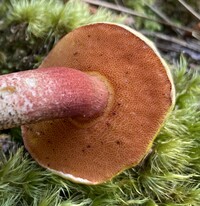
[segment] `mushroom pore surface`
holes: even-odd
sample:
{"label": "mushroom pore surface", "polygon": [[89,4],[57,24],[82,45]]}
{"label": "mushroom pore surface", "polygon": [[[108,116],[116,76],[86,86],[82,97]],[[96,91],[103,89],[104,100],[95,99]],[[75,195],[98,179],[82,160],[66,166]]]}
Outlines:
{"label": "mushroom pore surface", "polygon": [[25,145],[32,156],[35,159],[43,166],[64,177],[76,182],[88,184],[97,184],[108,180],[125,169],[138,164],[147,153],[155,137],[159,131],[167,115],[173,107],[174,101],[174,89],[171,77],[168,68],[160,57],[152,43],[137,32],[126,27],[113,24],[99,23],[81,27],[73,31],[62,38],[49,54],[43,62],[41,67],[68,67],[102,76],[107,79],[110,93],[110,101],[105,111],[100,117],[90,119],[86,121],[68,118],[42,122],[34,124],[23,126],[22,129]]}

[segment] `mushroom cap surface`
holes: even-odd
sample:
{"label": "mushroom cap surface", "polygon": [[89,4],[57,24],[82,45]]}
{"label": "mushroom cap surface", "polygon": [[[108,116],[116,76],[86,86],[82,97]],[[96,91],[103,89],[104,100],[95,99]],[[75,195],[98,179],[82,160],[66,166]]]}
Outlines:
{"label": "mushroom cap surface", "polygon": [[22,126],[22,130],[25,146],[35,160],[41,165],[59,175],[76,182],[87,184],[96,184],[104,182],[110,179],[124,170],[138,164],[147,153],[151,146],[153,141],[164,122],[168,114],[173,108],[175,97],[175,92],[170,72],[167,66],[158,53],[154,46],[149,40],[139,33],[125,26],[107,23],[98,23],[81,27],[73,31],[62,38],[43,61],[41,67],[66,67],[78,69],[84,72],[100,77],[107,85],[110,94],[110,98],[106,109],[100,117],[85,120],[68,118],[48,121]]}

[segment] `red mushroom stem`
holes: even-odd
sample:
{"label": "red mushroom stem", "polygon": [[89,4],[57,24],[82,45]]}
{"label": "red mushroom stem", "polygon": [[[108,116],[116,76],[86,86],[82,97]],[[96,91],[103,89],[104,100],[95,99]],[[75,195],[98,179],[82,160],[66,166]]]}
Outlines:
{"label": "red mushroom stem", "polygon": [[1,110],[0,119],[0,129],[10,128],[24,124],[33,123],[44,120],[49,120],[67,117],[79,117],[88,118],[102,113],[106,107],[108,99],[108,91],[105,83],[101,79],[96,76],[84,73],[78,70],[67,68],[42,68],[38,69],[14,73],[0,76],[0,106]]}

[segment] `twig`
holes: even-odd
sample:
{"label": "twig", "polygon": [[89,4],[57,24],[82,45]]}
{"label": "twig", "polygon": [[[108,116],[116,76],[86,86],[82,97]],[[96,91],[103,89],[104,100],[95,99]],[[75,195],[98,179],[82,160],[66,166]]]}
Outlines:
{"label": "twig", "polygon": [[[146,3],[146,6],[153,11],[156,15],[167,23],[169,24],[173,24],[173,22],[164,14],[156,7],[150,5]],[[173,28],[175,31],[176,32],[180,33],[180,32],[177,28]]]}
{"label": "twig", "polygon": [[138,13],[132,10],[122,6],[118,5],[114,5],[114,4],[103,1],[97,0],[83,0],[84,2],[98,6],[104,7],[110,9],[121,12],[131,15],[141,18],[148,19],[146,20],[157,22],[159,23],[170,27],[179,29],[186,32],[192,33],[194,30],[187,27],[181,26],[175,25],[177,24],[169,23],[155,19],[149,17]]}
{"label": "twig", "polygon": [[152,6],[146,3],[146,6],[150,8],[155,14],[166,22],[170,24],[173,24],[169,18],[167,17],[165,17],[167,16],[162,13],[161,12],[159,9]]}
{"label": "twig", "polygon": [[183,0],[178,0],[187,10],[191,12],[194,17],[196,17],[200,22],[200,15],[189,5]]}
{"label": "twig", "polygon": [[172,45],[166,44],[156,43],[157,48],[158,48],[163,51],[167,51],[167,52],[169,51],[179,53],[183,53],[188,55],[193,59],[196,61],[200,61],[200,53],[198,53],[194,51],[190,50],[186,48],[184,48],[179,45],[171,44]]}
{"label": "twig", "polygon": [[192,34],[192,36],[199,40],[200,40],[200,32],[193,31]]}
{"label": "twig", "polygon": [[151,36],[164,40],[170,42],[177,44],[181,46],[197,52],[200,53],[200,47],[198,46],[196,46],[196,44],[190,42],[189,44],[185,41],[181,40],[171,36],[168,36],[164,34],[154,32],[142,31],[141,31],[144,35]]}

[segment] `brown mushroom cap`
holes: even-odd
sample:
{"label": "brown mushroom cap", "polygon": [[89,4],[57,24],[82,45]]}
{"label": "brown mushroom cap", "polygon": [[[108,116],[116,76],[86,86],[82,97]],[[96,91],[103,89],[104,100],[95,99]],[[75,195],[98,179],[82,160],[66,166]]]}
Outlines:
{"label": "brown mushroom cap", "polygon": [[99,23],[81,27],[73,31],[60,40],[47,57],[40,67],[66,67],[75,68],[85,72],[89,72],[106,79],[110,94],[110,100],[108,105],[102,116],[88,120],[67,118],[28,125],[22,127],[23,136],[26,147],[33,157],[39,164],[64,177],[73,181],[88,184],[95,184],[103,182],[111,178],[125,169],[137,165],[147,153],[168,114],[174,105],[174,88],[169,70],[152,43],[143,36],[137,32],[124,26],[113,24]]}

